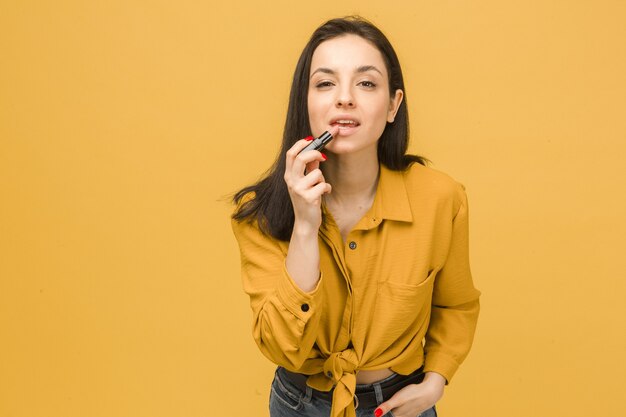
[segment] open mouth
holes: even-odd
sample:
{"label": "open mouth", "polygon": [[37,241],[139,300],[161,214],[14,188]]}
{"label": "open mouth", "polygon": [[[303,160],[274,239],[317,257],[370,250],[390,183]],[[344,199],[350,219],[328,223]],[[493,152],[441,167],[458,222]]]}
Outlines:
{"label": "open mouth", "polygon": [[353,129],[361,125],[357,122],[353,120],[338,120],[332,123],[331,122],[331,126],[338,126],[340,130],[345,131]]}

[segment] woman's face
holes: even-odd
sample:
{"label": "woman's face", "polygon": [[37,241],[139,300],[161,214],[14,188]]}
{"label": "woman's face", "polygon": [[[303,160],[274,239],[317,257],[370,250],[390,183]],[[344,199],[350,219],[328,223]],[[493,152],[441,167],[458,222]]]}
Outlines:
{"label": "woman's face", "polygon": [[[390,99],[387,70],[380,51],[362,37],[350,34],[324,41],[314,51],[311,65],[308,95],[308,105],[309,119],[313,135],[317,137],[336,123],[341,127],[337,136],[325,147],[328,151],[337,154],[345,154],[365,150],[376,152],[376,145],[387,123],[393,121],[402,100],[403,92],[399,88]],[[347,120],[351,123],[340,123]]]}

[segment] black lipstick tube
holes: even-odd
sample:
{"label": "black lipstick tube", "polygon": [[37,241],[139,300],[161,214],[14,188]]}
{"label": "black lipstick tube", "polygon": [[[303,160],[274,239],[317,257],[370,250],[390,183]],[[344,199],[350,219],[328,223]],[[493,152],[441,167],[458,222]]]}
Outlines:
{"label": "black lipstick tube", "polygon": [[315,150],[319,151],[323,150],[326,145],[334,138],[327,130],[321,135],[315,139],[299,153],[311,150]]}

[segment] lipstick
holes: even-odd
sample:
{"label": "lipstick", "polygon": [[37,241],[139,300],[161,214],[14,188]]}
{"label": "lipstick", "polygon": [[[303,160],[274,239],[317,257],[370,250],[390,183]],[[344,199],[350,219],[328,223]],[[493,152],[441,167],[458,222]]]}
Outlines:
{"label": "lipstick", "polygon": [[299,153],[311,150],[315,150],[319,151],[323,150],[326,145],[333,139],[333,135],[329,131],[325,131],[322,135],[315,139]]}

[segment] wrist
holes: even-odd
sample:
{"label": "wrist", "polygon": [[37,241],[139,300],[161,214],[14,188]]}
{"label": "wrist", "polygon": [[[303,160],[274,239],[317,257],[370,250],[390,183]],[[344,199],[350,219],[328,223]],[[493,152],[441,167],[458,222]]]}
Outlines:
{"label": "wrist", "polygon": [[295,237],[301,239],[307,239],[315,237],[317,239],[318,232],[319,228],[306,222],[296,220],[293,227],[292,232],[292,238]]}
{"label": "wrist", "polygon": [[434,385],[438,386],[443,387],[446,385],[446,378],[442,375],[436,372],[431,371],[427,371],[425,375],[423,382],[424,382],[430,385]]}

